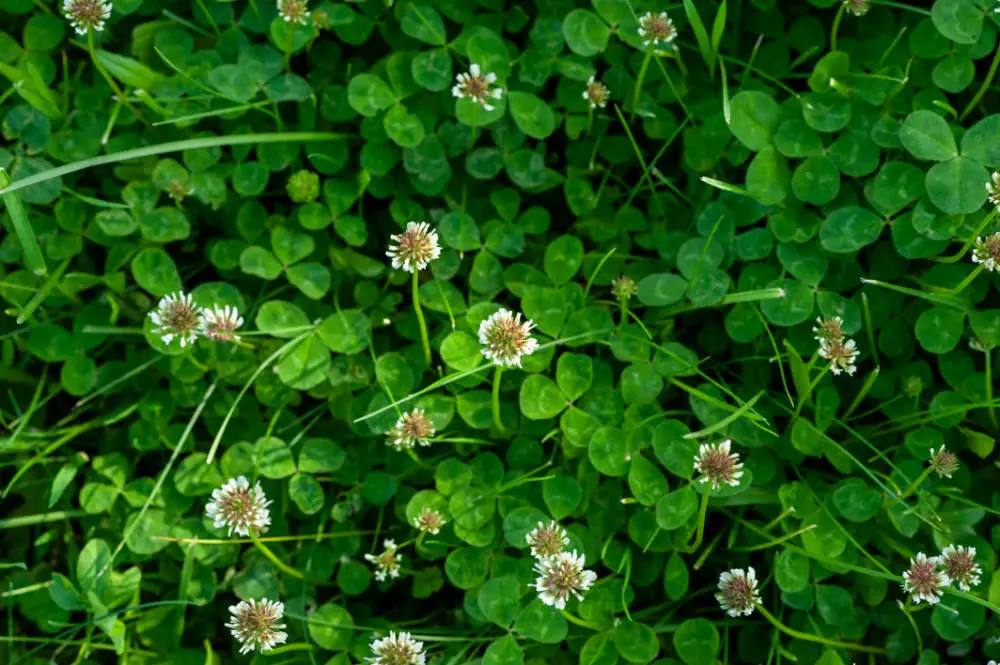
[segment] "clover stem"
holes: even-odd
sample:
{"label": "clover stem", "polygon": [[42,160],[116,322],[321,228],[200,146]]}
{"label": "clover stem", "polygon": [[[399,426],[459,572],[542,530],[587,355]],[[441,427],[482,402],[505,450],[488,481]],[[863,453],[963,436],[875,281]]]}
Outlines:
{"label": "clover stem", "polygon": [[994,427],[999,427],[993,402],[992,367],[991,358],[992,352],[992,348],[986,348],[985,353],[985,379],[986,383],[985,387],[986,401],[991,404],[988,408],[988,413],[991,421]]}
{"label": "clover stem", "polygon": [[898,501],[902,501],[912,493],[928,478],[933,471],[933,466],[928,466],[917,479],[913,481],[910,485],[905,488],[898,498]]}
{"label": "clover stem", "polygon": [[310,579],[300,571],[284,563],[278,556],[259,540],[254,529],[250,528],[249,533],[254,546],[277,568],[285,573],[302,580]]}
{"label": "clover stem", "polygon": [[499,398],[501,377],[503,372],[503,367],[500,365],[496,365],[492,390],[492,405],[493,421],[494,425],[501,434],[504,430],[502,423],[500,412],[500,402]]}
{"label": "clover stem", "polygon": [[565,619],[576,625],[596,631],[600,632],[600,629],[592,624],[563,609],[559,611]]}
{"label": "clover stem", "polygon": [[653,47],[648,47],[646,52],[637,77],[634,91],[630,122],[634,119],[639,103],[640,95],[645,76],[653,54]]}
{"label": "clover stem", "polygon": [[420,302],[419,293],[419,271],[413,271],[412,288],[412,297],[414,310],[417,317],[421,335],[421,339],[426,363],[430,368],[432,361],[429,338],[425,319]]}
{"label": "clover stem", "polygon": [[289,21],[289,39],[285,50],[284,67],[287,72],[291,73],[291,58],[294,45],[294,40],[297,21]]}
{"label": "clover stem", "polygon": [[940,290],[950,295],[956,295],[960,293],[971,284],[973,280],[981,274],[985,268],[984,264],[979,264],[966,278],[955,287],[951,289]]}
{"label": "clover stem", "polygon": [[976,107],[990,87],[1000,65],[1000,48],[997,48],[989,70],[980,87],[973,98],[962,112],[958,119],[961,123],[971,111]]}
{"label": "clover stem", "polygon": [[707,486],[702,495],[700,504],[697,530],[695,540],[688,548],[688,552],[694,552],[700,547],[704,536],[707,511],[711,489]]}
{"label": "clover stem", "polygon": [[847,6],[847,1],[841,2],[841,3],[832,25],[830,39],[830,48],[831,52],[837,50],[837,38],[841,21]]}
{"label": "clover stem", "polygon": [[144,117],[128,102],[127,98],[119,87],[117,83],[105,69],[96,56],[96,51],[94,39],[94,29],[88,29],[87,37],[88,49],[91,59],[95,67],[108,84],[117,97],[117,100],[123,104],[141,120],[145,121]]}
{"label": "clover stem", "polygon": [[884,654],[885,650],[881,648],[834,640],[803,632],[790,628],[784,624],[767,610],[760,603],[756,607],[767,620],[778,630],[793,638],[827,645],[833,647],[878,654]]}

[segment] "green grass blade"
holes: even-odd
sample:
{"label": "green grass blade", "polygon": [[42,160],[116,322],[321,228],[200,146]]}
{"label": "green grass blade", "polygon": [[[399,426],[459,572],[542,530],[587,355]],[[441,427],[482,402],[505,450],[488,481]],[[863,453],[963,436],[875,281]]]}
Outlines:
{"label": "green grass blade", "polygon": [[5,169],[0,168],[0,190],[0,194],[11,219],[18,240],[22,248],[25,266],[36,275],[45,275],[47,270],[38,240],[32,228],[25,209],[19,197],[6,189],[11,185],[11,180]]}
{"label": "green grass blade", "polygon": [[240,145],[292,142],[311,142],[340,140],[350,137],[346,134],[325,132],[287,132],[283,133],[264,133],[228,136],[214,136],[170,142],[128,150],[78,161],[38,173],[5,186],[0,192],[5,201],[8,194],[27,187],[73,173],[95,167],[118,163],[124,161],[169,153],[205,148]]}
{"label": "green grass blade", "polygon": [[702,56],[710,72],[714,71],[715,52],[714,52],[705,26],[692,0],[683,0],[684,8]]}
{"label": "green grass blade", "polygon": [[718,10],[714,21],[711,39],[711,44],[713,56],[717,59],[719,53],[721,42],[725,28],[727,17],[727,0],[723,0]]}
{"label": "green grass blade", "polygon": [[49,277],[40,289],[33,296],[18,315],[17,322],[19,325],[24,323],[34,312],[49,295],[61,278],[68,266],[71,259],[66,259]]}

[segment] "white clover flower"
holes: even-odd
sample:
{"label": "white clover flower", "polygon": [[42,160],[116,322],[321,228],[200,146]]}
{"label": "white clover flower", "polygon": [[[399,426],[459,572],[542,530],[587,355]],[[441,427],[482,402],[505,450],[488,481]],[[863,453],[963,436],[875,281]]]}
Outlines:
{"label": "white clover flower", "polygon": [[514,315],[511,311],[502,308],[481,323],[478,332],[479,341],[483,346],[481,352],[488,359],[501,366],[521,367],[521,360],[523,356],[532,354],[538,347],[537,341],[529,335],[535,324],[530,320],[521,321],[521,314]]}
{"label": "white clover flower", "polygon": [[844,372],[851,376],[855,375],[856,369],[855,362],[859,352],[854,340],[842,338],[820,343],[819,355],[830,361],[830,369],[834,375],[839,375]]}
{"label": "white clover flower", "polygon": [[980,584],[982,569],[975,561],[976,549],[972,547],[948,545],[937,558],[937,562],[944,570],[949,579],[965,592],[970,592],[972,588]]}
{"label": "white clover flower", "polygon": [[303,25],[307,24],[310,14],[307,9],[308,5],[308,0],[277,0],[278,13],[285,22],[293,23]]}
{"label": "white clover flower", "polygon": [[415,528],[424,533],[428,533],[432,535],[437,535],[442,527],[447,523],[442,514],[438,511],[429,507],[425,507],[418,516],[413,519],[412,524]]}
{"label": "white clover flower", "polygon": [[268,507],[272,502],[266,498],[263,490],[258,482],[251,488],[249,482],[244,475],[230,480],[220,488],[214,490],[211,496],[212,501],[206,505],[206,515],[213,520],[216,528],[227,528],[230,537],[234,532],[241,536],[249,536],[251,528],[257,534],[267,530],[271,522]]}
{"label": "white clover flower", "polygon": [[842,328],[843,322],[842,318],[837,315],[829,319],[824,319],[818,316],[816,320],[817,325],[811,329],[814,334],[814,338],[821,344],[827,343],[837,340],[841,340],[845,335]]}
{"label": "white clover flower", "polygon": [[741,569],[731,569],[720,574],[718,585],[719,592],[715,596],[721,607],[730,617],[748,616],[752,614],[760,599],[755,571],[751,566],[745,570]]}
{"label": "white clover flower", "polygon": [[950,584],[950,579],[946,573],[939,570],[938,558],[929,558],[922,552],[916,555],[911,561],[910,568],[903,575],[904,580],[902,587],[904,591],[910,593],[914,603],[926,602],[933,605],[940,601],[942,589]]}
{"label": "white clover flower", "polygon": [[595,76],[591,76],[587,82],[587,86],[583,94],[583,98],[590,103],[591,108],[605,108],[610,94],[609,88],[603,83],[595,80]]}
{"label": "white clover flower", "polygon": [[390,236],[390,244],[386,255],[392,259],[391,264],[394,269],[400,269],[412,273],[424,270],[431,261],[436,259],[440,256],[441,250],[438,239],[438,234],[425,222],[408,222],[405,230],[401,233]]}
{"label": "white clover flower", "polygon": [[147,315],[156,327],[153,332],[161,337],[162,341],[169,345],[174,338],[178,338],[182,347],[192,343],[198,338],[202,309],[195,304],[191,295],[183,292],[177,292],[163,297],[158,303],[157,308]]}
{"label": "white clover flower", "polygon": [[62,8],[63,13],[77,34],[86,35],[91,28],[96,32],[102,32],[106,21],[110,18],[113,6],[109,0],[64,0]]}
{"label": "white clover flower", "polygon": [[851,14],[857,17],[862,17],[869,12],[871,4],[870,0],[845,0],[846,11]]}
{"label": "white clover flower", "polygon": [[237,308],[230,306],[221,307],[214,304],[211,308],[205,308],[200,312],[198,329],[200,334],[217,341],[240,341],[240,336],[234,333],[243,325],[244,321]]}
{"label": "white clover flower", "polygon": [[430,421],[421,409],[414,409],[401,415],[395,425],[388,433],[389,437],[387,444],[399,450],[406,448],[413,448],[418,444],[422,446],[429,446],[431,437],[435,435],[435,429]]}
{"label": "white clover flower", "polygon": [[479,64],[470,64],[469,73],[458,73],[457,78],[457,83],[452,89],[453,96],[457,98],[468,98],[481,105],[487,111],[492,111],[494,107],[489,104],[490,100],[499,100],[504,92],[499,88],[490,88],[497,79],[496,75],[492,73],[482,74]]}
{"label": "white clover flower", "polygon": [[718,444],[701,444],[694,460],[694,468],[703,475],[699,479],[699,483],[708,483],[713,490],[717,490],[723,485],[738,486],[743,473],[739,454],[731,451],[731,440],[727,439]]}
{"label": "white clover flower", "polygon": [[538,558],[546,558],[554,556],[562,552],[569,543],[567,532],[553,519],[547,526],[544,522],[539,522],[537,526],[527,534],[526,541],[530,548],[531,554]]}
{"label": "white clover flower", "polygon": [[376,569],[375,578],[378,582],[383,582],[390,578],[398,578],[400,575],[400,563],[403,557],[397,553],[397,546],[394,540],[388,539],[383,541],[384,550],[380,555],[365,554],[365,559],[374,565]]}
{"label": "white clover flower", "polygon": [[1000,231],[985,237],[977,238],[972,257],[973,262],[977,264],[982,264],[986,270],[992,272],[1000,270]]}
{"label": "white clover flower", "polygon": [[370,645],[374,656],[365,658],[372,665],[425,665],[426,656],[423,652],[423,643],[412,639],[411,634],[406,632],[390,632],[388,637],[374,640]]}
{"label": "white clover flower", "polygon": [[960,468],[958,457],[952,452],[947,450],[943,444],[938,450],[931,449],[930,466],[939,477],[951,478],[954,473]]}
{"label": "white clover flower", "polygon": [[565,609],[567,601],[571,595],[582,601],[582,593],[590,589],[597,578],[596,573],[585,569],[585,555],[564,551],[554,556],[538,559],[534,568],[538,577],[533,587],[539,592],[539,597],[545,604],[561,610]]}
{"label": "white clover flower", "polygon": [[677,32],[673,22],[666,12],[654,13],[649,12],[643,15],[639,20],[638,34],[642,39],[645,46],[651,46],[661,42],[669,43],[674,41],[677,35]]}
{"label": "white clover flower", "polygon": [[287,639],[287,633],[283,632],[285,624],[279,623],[283,615],[284,603],[264,599],[258,600],[251,599],[229,607],[231,615],[230,620],[225,626],[230,628],[233,636],[241,644],[240,653],[244,654],[251,651],[269,652],[275,645],[285,643]]}

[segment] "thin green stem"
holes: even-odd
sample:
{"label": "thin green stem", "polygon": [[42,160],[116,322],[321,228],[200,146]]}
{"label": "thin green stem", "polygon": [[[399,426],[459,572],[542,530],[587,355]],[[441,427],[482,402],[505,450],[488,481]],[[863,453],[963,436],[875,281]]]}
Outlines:
{"label": "thin green stem", "polygon": [[504,368],[500,365],[496,365],[492,389],[492,403],[493,423],[496,429],[502,434],[504,430],[501,418],[500,405],[500,390],[501,378]]}
{"label": "thin green stem", "polygon": [[695,539],[687,549],[688,552],[696,552],[701,545],[703,541],[707,516],[707,510],[711,492],[710,488],[706,488],[702,495],[699,509],[698,524]]}
{"label": "thin green stem", "polygon": [[812,524],[767,542],[758,545],[734,548],[729,551],[740,551],[751,552],[766,549],[783,543],[816,528],[817,524]]}
{"label": "thin green stem", "polygon": [[962,292],[966,288],[984,271],[985,267],[983,264],[980,264],[965,278],[955,287],[949,289],[945,289],[934,287],[930,287],[935,291],[949,295],[956,295]]}
{"label": "thin green stem", "polygon": [[635,87],[633,93],[632,107],[630,117],[630,122],[634,120],[635,114],[639,104],[641,92],[647,70],[653,54],[652,47],[646,50],[644,58],[637,76]]}
{"label": "thin green stem", "polygon": [[910,485],[903,490],[898,497],[898,501],[902,501],[908,497],[912,493],[930,476],[933,471],[933,466],[928,466]]}
{"label": "thin green stem", "polygon": [[120,103],[125,105],[138,119],[143,119],[142,114],[131,105],[113,77],[109,74],[100,62],[97,56],[94,40],[94,31],[88,28],[87,39],[88,50],[92,61],[95,67],[112,89]]}
{"label": "thin green stem", "polygon": [[781,622],[778,618],[773,615],[762,605],[758,603],[757,608],[766,619],[778,630],[794,638],[826,645],[837,648],[860,651],[868,653],[881,654],[885,653],[884,649],[876,647],[871,647],[854,643],[844,642],[802,632],[788,627]]}
{"label": "thin green stem", "polygon": [[578,626],[600,632],[600,628],[580,618],[564,609],[559,611],[565,619]]}
{"label": "thin green stem", "polygon": [[846,9],[847,4],[846,0],[840,3],[840,5],[832,26],[830,40],[830,51],[837,51],[837,38],[841,22]]}
{"label": "thin green stem", "polygon": [[412,278],[412,297],[414,310],[416,314],[420,330],[423,350],[426,364],[430,369],[432,360],[430,345],[426,322],[420,302],[419,291],[419,271],[414,270]]}
{"label": "thin green stem", "polygon": [[254,530],[250,529],[250,535],[251,541],[257,550],[261,552],[274,566],[283,572],[299,579],[313,583],[322,583],[311,579],[306,575],[293,567],[286,564],[271,550],[258,539]]}
{"label": "thin green stem", "polygon": [[998,422],[994,406],[992,405],[993,399],[992,368],[991,358],[992,354],[992,348],[987,348],[984,353],[985,359],[985,385],[986,401],[991,404],[988,408],[988,413],[994,428],[998,428]]}

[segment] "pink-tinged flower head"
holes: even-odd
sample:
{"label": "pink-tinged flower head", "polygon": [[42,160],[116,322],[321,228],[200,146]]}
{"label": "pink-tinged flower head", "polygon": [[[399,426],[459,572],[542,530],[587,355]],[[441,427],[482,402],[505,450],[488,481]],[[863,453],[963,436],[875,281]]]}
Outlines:
{"label": "pink-tinged flower head", "polygon": [[439,511],[426,506],[418,516],[414,518],[412,523],[415,528],[422,532],[434,535],[438,534],[440,530],[447,522]]}
{"label": "pink-tinged flower head", "polygon": [[846,11],[851,14],[857,17],[862,17],[869,12],[871,4],[870,0],[845,0]]}
{"label": "pink-tinged flower head", "polygon": [[438,234],[425,222],[409,222],[403,232],[391,236],[387,256],[391,258],[391,264],[393,268],[412,273],[424,270],[430,262],[440,257],[441,250],[438,240]]}
{"label": "pink-tinged flower head", "polygon": [[977,238],[972,257],[973,262],[979,264],[983,265],[986,270],[992,272],[1000,270],[1000,231],[985,237]]}
{"label": "pink-tinged flower head", "polygon": [[413,640],[410,633],[404,632],[399,633],[391,632],[388,637],[374,640],[370,645],[374,656],[365,658],[372,665],[425,665],[426,656],[423,652],[423,642]]}
{"label": "pink-tinged flower head", "polygon": [[226,626],[241,645],[240,651],[241,655],[251,651],[269,652],[275,645],[285,643],[288,634],[283,631],[285,624],[280,623],[284,608],[283,603],[265,599],[257,600],[251,599],[230,607],[229,610],[232,616]]}
{"label": "pink-tinged flower head", "polygon": [[64,0],[62,8],[63,14],[67,18],[77,34],[86,35],[91,29],[97,32],[103,31],[106,20],[110,18],[112,10],[112,3],[106,0]]}
{"label": "pink-tinged flower head", "polygon": [[267,500],[259,482],[251,487],[246,477],[241,476],[230,480],[220,488],[213,491],[210,502],[206,506],[206,515],[213,520],[215,528],[227,528],[230,536],[234,533],[245,537],[250,535],[251,530],[258,534],[266,530],[270,523],[270,515],[268,507],[272,502]]}
{"label": "pink-tinged flower head", "polygon": [[307,24],[310,14],[307,8],[308,4],[307,0],[277,0],[278,13],[285,22],[303,25]]}
{"label": "pink-tinged flower head", "polygon": [[845,372],[852,377],[856,371],[855,361],[859,353],[855,341],[850,339],[841,338],[827,342],[821,342],[818,355],[830,361],[830,369],[835,376]]}
{"label": "pink-tinged flower head", "polygon": [[954,473],[960,468],[958,457],[943,445],[938,450],[931,449],[930,466],[939,477],[951,478]]}
{"label": "pink-tinged flower head", "polygon": [[424,446],[430,446],[430,438],[434,436],[435,432],[433,425],[421,409],[414,409],[401,415],[395,425],[389,432],[389,438],[387,444],[401,450],[405,448],[413,448],[417,445]]}
{"label": "pink-tinged flower head", "polygon": [[481,323],[478,333],[478,338],[483,347],[481,351],[486,358],[501,366],[520,367],[522,357],[533,353],[538,348],[538,342],[529,335],[535,324],[530,320],[521,321],[521,313],[516,314],[506,309],[501,309]]}
{"label": "pink-tinged flower head", "polygon": [[562,552],[569,542],[566,532],[554,519],[547,525],[543,522],[539,522],[537,526],[526,535],[526,542],[530,546],[532,555],[539,558],[545,558],[554,556]]}
{"label": "pink-tinged flower head", "polygon": [[491,73],[482,74],[479,64],[472,64],[468,73],[460,73],[457,77],[457,83],[452,89],[453,96],[457,98],[467,98],[483,106],[486,111],[492,111],[494,107],[490,104],[490,100],[499,100],[504,92],[499,88],[491,88],[492,84],[496,82],[497,78],[495,74]]}
{"label": "pink-tinged flower head", "polygon": [[652,13],[651,12],[643,15],[639,20],[638,34],[642,39],[645,46],[655,45],[660,42],[669,43],[674,41],[677,35],[677,32],[673,22],[666,12]]}
{"label": "pink-tinged flower head", "polygon": [[208,338],[218,341],[240,341],[240,336],[235,332],[243,325],[244,320],[235,307],[214,305],[210,308],[206,308],[201,311],[199,321],[199,332]]}
{"label": "pink-tinged flower head", "polygon": [[403,556],[397,553],[397,546],[395,542],[389,538],[383,541],[384,550],[380,555],[365,554],[365,559],[374,565],[376,569],[375,575],[376,581],[383,582],[390,578],[398,578],[400,575],[400,565]]}
{"label": "pink-tinged flower head", "polygon": [[937,604],[940,600],[943,588],[950,584],[950,579],[946,573],[939,569],[937,558],[929,558],[923,553],[918,553],[915,558],[911,559],[910,568],[903,575],[904,581],[902,585],[904,591],[910,594],[914,603],[926,602],[930,604]]}
{"label": "pink-tinged flower head", "polygon": [[937,559],[939,564],[943,569],[948,578],[959,587],[962,591],[967,592],[980,584],[982,569],[975,561],[976,549],[972,547],[948,545]]}
{"label": "pink-tinged flower head", "polygon": [[752,614],[760,599],[755,571],[751,566],[745,570],[741,569],[731,569],[720,574],[718,585],[719,590],[715,596],[720,605],[731,617],[748,616]]}
{"label": "pink-tinged flower head", "polygon": [[193,297],[189,294],[182,292],[177,292],[163,297],[158,303],[156,309],[150,312],[148,316],[155,326],[153,333],[161,336],[162,341],[166,344],[170,344],[173,339],[178,338],[182,347],[195,342],[197,338],[201,321],[202,309],[194,303]]}
{"label": "pink-tinged flower head", "polygon": [[702,474],[698,482],[710,484],[712,490],[717,490],[723,485],[738,486],[743,473],[739,454],[731,451],[731,440],[727,439],[718,444],[702,444],[694,461],[695,469]]}
{"label": "pink-tinged flower head", "polygon": [[596,573],[585,569],[585,556],[574,552],[562,552],[554,556],[536,560],[535,571],[538,575],[534,587],[539,593],[539,597],[545,604],[561,610],[565,609],[567,601],[571,595],[581,601],[583,592],[589,590],[597,578]]}

